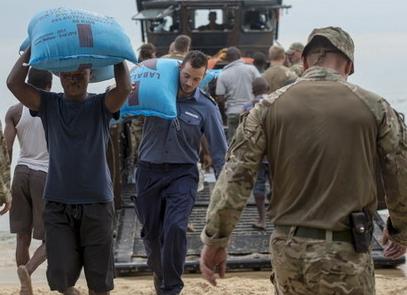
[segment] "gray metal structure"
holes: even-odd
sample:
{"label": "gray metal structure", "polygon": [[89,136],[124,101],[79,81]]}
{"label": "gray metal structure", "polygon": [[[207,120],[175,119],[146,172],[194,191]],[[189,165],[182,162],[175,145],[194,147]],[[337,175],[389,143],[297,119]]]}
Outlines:
{"label": "gray metal structure", "polygon": [[[227,265],[228,269],[237,270],[264,270],[271,269],[271,263],[269,253],[269,239],[273,229],[273,225],[269,222],[265,231],[256,230],[251,225],[256,221],[257,215],[257,211],[254,200],[251,198],[243,212],[240,220],[231,237],[231,241],[228,250],[228,255]],[[140,237],[141,226],[136,217],[133,203],[131,199],[134,192],[132,186],[124,186],[122,193],[123,199],[122,204],[122,208],[118,210],[117,229],[115,243],[115,268],[118,275],[127,275],[131,274],[149,272],[143,243]],[[190,220],[196,231],[187,233],[188,243],[188,248],[185,269],[186,272],[199,272],[199,257],[202,246],[199,236],[204,225],[206,212],[209,201],[210,193],[210,189],[214,184],[206,182],[204,190],[198,194],[197,200],[191,215]],[[374,216],[374,236],[372,242],[372,254],[374,262],[376,268],[394,267],[406,262],[404,257],[397,260],[388,259],[383,256],[383,248],[380,241],[385,224],[383,218],[379,213]]]}

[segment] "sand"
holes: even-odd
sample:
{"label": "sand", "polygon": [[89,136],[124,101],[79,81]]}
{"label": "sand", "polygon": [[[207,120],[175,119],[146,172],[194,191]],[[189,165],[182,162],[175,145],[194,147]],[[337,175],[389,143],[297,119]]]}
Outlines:
{"label": "sand", "polygon": [[[182,294],[207,295],[215,295],[219,294],[226,295],[257,295],[274,294],[272,287],[268,279],[270,273],[266,272],[246,272],[242,273],[229,273],[226,278],[218,281],[218,287],[212,287],[197,275],[185,275],[184,279],[185,283],[185,287]],[[380,270],[376,275],[377,294],[391,294],[398,295],[407,294],[407,282],[404,273],[400,270]],[[152,283],[150,276],[142,276],[138,277],[117,278],[115,281],[115,288],[110,294],[125,295],[129,294],[150,295],[155,294],[153,290]],[[18,295],[18,286],[16,282],[13,284],[1,284],[0,294],[5,295]],[[50,292],[45,282],[34,282],[34,294],[59,294],[55,292]],[[87,294],[86,284],[83,278],[78,282],[78,288],[82,294]]]}
{"label": "sand", "polygon": [[[274,294],[272,286],[269,280],[270,273],[266,271],[255,271],[251,272],[228,272],[226,278],[218,280],[218,287],[213,287],[203,280],[199,274],[186,274],[184,277],[185,287],[182,294],[204,295],[269,295]],[[13,236],[0,239],[0,295],[19,295],[19,282],[17,276],[14,255],[14,248],[15,244]],[[391,294],[398,295],[407,294],[407,265],[403,265],[395,269],[382,269],[376,270],[376,281],[377,295]],[[110,294],[123,295],[154,295],[151,275],[145,275],[143,276],[121,277],[115,279],[115,288]],[[58,293],[49,291],[46,281],[46,262],[32,275],[34,294],[60,294]],[[77,286],[82,294],[87,294],[86,281],[82,274]],[[34,242],[31,248],[38,247],[38,242]]]}

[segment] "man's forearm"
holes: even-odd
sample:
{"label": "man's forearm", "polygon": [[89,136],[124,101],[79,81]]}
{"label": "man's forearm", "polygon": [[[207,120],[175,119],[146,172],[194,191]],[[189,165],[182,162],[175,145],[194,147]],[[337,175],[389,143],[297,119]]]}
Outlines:
{"label": "man's forearm", "polygon": [[14,65],[7,79],[7,85],[11,92],[15,92],[16,88],[20,87],[21,84],[24,84],[29,70],[29,67],[24,65],[29,62],[30,52],[31,54],[31,48],[29,47],[19,58]]}
{"label": "man's forearm", "polygon": [[114,65],[114,71],[116,83],[115,87],[108,91],[106,95],[105,102],[107,108],[112,114],[118,111],[125,101],[131,90],[131,84],[128,69],[126,64],[124,62]]}
{"label": "man's forearm", "polygon": [[10,117],[10,113],[7,113],[6,116],[6,123],[4,131],[4,135],[6,146],[6,147],[10,161],[10,163],[12,162],[13,146],[15,138],[17,134],[17,131]]}
{"label": "man's forearm", "polygon": [[114,70],[116,83],[116,87],[119,92],[124,94],[125,99],[131,90],[131,82],[130,80],[128,68],[124,61],[121,63],[117,64],[114,66]]}
{"label": "man's forearm", "polygon": [[31,51],[29,46],[16,62],[11,71],[7,79],[7,85],[9,89],[13,94],[20,102],[31,110],[38,111],[40,107],[41,101],[41,95],[39,90],[31,85],[26,83],[25,80],[29,70],[29,67],[24,65],[24,64],[29,62]]}
{"label": "man's forearm", "polygon": [[390,218],[388,222],[388,228],[391,239],[407,247],[407,139],[405,136],[407,129],[403,120],[387,103],[383,102],[385,113],[383,122],[394,122],[391,124],[386,124],[380,125],[379,134],[379,156],[382,175],[384,183],[386,204],[389,211]]}
{"label": "man's forearm", "polygon": [[[1,139],[0,144],[0,202],[1,200],[0,205],[5,202],[9,200],[10,196],[10,163],[5,144]],[[1,137],[1,132],[0,135]]]}

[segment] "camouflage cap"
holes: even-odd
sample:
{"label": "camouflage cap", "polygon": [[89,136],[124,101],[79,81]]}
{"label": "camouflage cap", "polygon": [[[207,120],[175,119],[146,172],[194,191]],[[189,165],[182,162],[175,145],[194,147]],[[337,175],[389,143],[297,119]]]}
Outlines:
{"label": "camouflage cap", "polygon": [[[348,33],[339,27],[326,27],[322,28],[317,28],[312,31],[308,38],[308,42],[304,48],[302,55],[304,56],[308,49],[310,44],[314,38],[314,37],[319,36],[323,37],[329,40],[330,43],[341,52],[354,63],[354,43],[352,39]],[[352,64],[352,68],[350,74],[354,73],[354,67]]]}
{"label": "camouflage cap", "polygon": [[302,43],[298,42],[295,42],[291,44],[289,48],[286,52],[288,54],[294,53],[296,51],[302,52],[304,48],[304,45]]}

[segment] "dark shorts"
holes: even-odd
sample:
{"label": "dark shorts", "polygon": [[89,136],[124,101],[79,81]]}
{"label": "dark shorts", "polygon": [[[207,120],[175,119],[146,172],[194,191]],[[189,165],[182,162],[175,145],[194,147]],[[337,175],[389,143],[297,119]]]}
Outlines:
{"label": "dark shorts", "polygon": [[266,185],[268,178],[268,165],[269,164],[261,162],[263,163],[260,163],[259,169],[257,173],[257,176],[253,192],[254,192],[255,195],[260,195],[265,196],[266,194]]}
{"label": "dark shorts", "polygon": [[44,206],[43,193],[47,175],[48,174],[42,171],[33,170],[24,165],[17,165],[15,169],[14,174],[11,191],[12,191],[12,206],[10,212],[10,233],[29,233],[33,232],[33,239],[44,240],[44,231],[43,214]]}
{"label": "dark shorts", "polygon": [[47,274],[48,283],[51,289],[61,292],[74,285],[78,279],[83,265],[88,288],[96,292],[106,292],[113,289],[114,268],[113,245],[113,228],[114,208],[112,202],[108,203],[85,204],[71,205],[48,201],[46,203],[44,215],[46,238],[46,246],[48,263]]}

